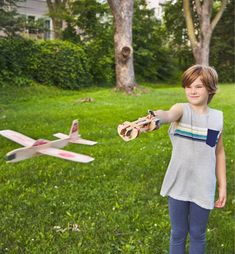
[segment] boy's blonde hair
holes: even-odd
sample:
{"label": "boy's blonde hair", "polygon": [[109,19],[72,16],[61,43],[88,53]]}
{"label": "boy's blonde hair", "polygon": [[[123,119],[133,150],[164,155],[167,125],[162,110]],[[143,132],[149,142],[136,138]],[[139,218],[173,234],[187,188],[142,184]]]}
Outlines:
{"label": "boy's blonde hair", "polygon": [[201,80],[203,84],[206,88],[209,94],[208,101],[207,103],[209,103],[212,99],[216,92],[217,88],[218,79],[218,75],[215,69],[212,67],[204,65],[193,65],[184,72],[182,76],[182,85],[185,89],[185,87],[189,87],[198,77],[201,77]]}

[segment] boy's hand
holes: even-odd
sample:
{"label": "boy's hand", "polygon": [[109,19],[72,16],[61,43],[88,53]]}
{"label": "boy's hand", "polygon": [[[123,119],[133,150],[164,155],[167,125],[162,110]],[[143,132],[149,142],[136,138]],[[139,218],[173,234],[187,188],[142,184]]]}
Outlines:
{"label": "boy's hand", "polygon": [[219,189],[219,197],[217,201],[215,203],[215,208],[223,208],[225,206],[226,202],[226,188],[222,189]]}
{"label": "boy's hand", "polygon": [[160,128],[160,119],[157,118],[154,111],[152,110],[148,110],[148,116],[146,118],[150,120],[150,122],[148,126],[148,130],[151,131],[156,130]]}
{"label": "boy's hand", "polygon": [[144,132],[151,131],[159,129],[160,125],[160,119],[158,119],[152,110],[148,110],[148,114],[149,113],[146,117],[139,118],[138,120],[131,122],[129,122],[127,121],[122,124],[119,125],[117,129],[119,136],[125,141],[129,141],[138,137],[140,133]]}

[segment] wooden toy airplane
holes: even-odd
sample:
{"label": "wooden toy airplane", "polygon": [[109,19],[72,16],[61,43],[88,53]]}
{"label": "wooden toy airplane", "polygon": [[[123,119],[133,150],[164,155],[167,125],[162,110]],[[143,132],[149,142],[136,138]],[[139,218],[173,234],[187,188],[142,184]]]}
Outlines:
{"label": "wooden toy airplane", "polygon": [[140,133],[148,131],[152,131],[158,129],[160,126],[160,119],[157,118],[152,110],[148,110],[149,115],[145,117],[140,118],[137,120],[133,122],[126,121],[118,126],[118,133],[123,140],[125,141],[129,141],[134,139],[140,135]]}
{"label": "wooden toy airplane", "polygon": [[25,146],[25,147],[14,150],[6,154],[6,159],[8,163],[11,162],[11,163],[16,162],[30,158],[36,156],[43,154],[77,162],[88,163],[95,159],[89,156],[68,151],[59,149],[57,148],[62,148],[71,143],[90,145],[94,145],[98,142],[82,139],[78,132],[78,121],[74,120],[71,127],[70,134],[66,135],[61,133],[54,134],[54,136],[58,137],[59,139],[51,141],[46,140],[42,139],[35,140],[20,133],[10,130],[4,130],[0,131],[0,135],[1,135],[21,145]]}

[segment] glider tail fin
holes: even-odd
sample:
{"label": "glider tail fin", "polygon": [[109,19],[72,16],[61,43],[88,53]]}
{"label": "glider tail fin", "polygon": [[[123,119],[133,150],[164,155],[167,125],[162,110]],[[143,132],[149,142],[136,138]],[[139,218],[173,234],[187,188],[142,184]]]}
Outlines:
{"label": "glider tail fin", "polygon": [[79,134],[79,128],[78,121],[76,120],[74,120],[72,124],[72,125],[69,136],[70,140],[68,141],[71,143],[81,144],[88,145],[95,145],[97,142],[89,140],[84,139],[83,140]]}
{"label": "glider tail fin", "polygon": [[83,140],[79,134],[79,129],[78,120],[74,120],[72,123],[72,124],[69,135],[64,135],[66,134],[60,133],[55,134],[53,135],[59,138],[69,138],[69,143],[81,144],[88,145],[95,145],[97,142],[84,139]]}
{"label": "glider tail fin", "polygon": [[78,131],[79,133],[79,129],[78,120],[74,120],[72,123],[71,130],[70,128],[69,138],[72,140],[77,140],[79,138]]}

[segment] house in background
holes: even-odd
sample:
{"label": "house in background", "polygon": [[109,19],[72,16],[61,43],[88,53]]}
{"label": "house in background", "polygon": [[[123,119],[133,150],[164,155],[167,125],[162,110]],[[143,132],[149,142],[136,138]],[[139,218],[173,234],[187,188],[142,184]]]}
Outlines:
{"label": "house in background", "polygon": [[[17,11],[18,13],[26,16],[29,22],[35,21],[39,19],[44,19],[44,25],[47,30],[46,32],[42,33],[38,33],[35,28],[30,29],[30,28],[25,31],[24,34],[31,37],[49,40],[54,39],[54,34],[53,30],[52,19],[48,16],[48,12],[49,12],[46,0],[24,0],[26,1],[18,2],[18,6]],[[147,5],[150,9],[154,9],[155,15],[158,20],[162,20],[163,12],[163,7],[164,3],[168,0],[146,0]],[[64,27],[66,27],[66,24],[64,24]],[[102,0],[97,0],[100,1]]]}
{"label": "house in background", "polygon": [[166,2],[168,0],[146,0],[146,2],[147,6],[151,9],[154,9],[155,15],[155,16],[158,20],[162,20],[164,12],[163,14],[163,6]]}
{"label": "house in background", "polygon": [[24,15],[26,16],[29,22],[31,22],[35,21],[39,19],[43,19],[44,25],[47,31],[43,33],[38,33],[35,29],[35,28],[30,29],[30,28],[23,33],[27,36],[49,40],[54,38],[53,33],[52,19],[48,16],[48,9],[46,0],[24,0],[26,1],[18,2],[18,6],[17,11],[19,14]]}

